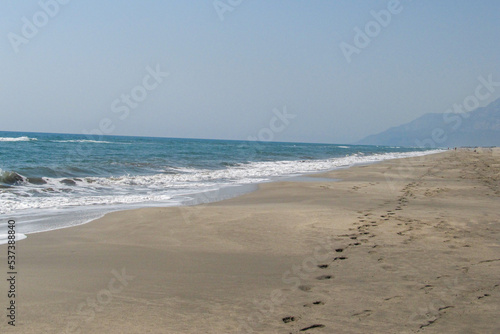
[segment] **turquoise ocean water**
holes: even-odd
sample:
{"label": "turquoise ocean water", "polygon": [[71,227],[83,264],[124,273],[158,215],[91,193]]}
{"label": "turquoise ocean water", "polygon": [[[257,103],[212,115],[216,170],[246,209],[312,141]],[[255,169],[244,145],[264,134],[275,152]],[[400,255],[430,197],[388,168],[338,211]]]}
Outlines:
{"label": "turquoise ocean water", "polygon": [[[96,218],[109,211],[148,206],[166,206],[192,204],[201,201],[222,199],[250,190],[255,184],[303,174],[325,171],[358,163],[367,163],[394,158],[432,153],[424,149],[396,147],[290,143],[137,137],[110,136],[96,137],[80,135],[13,132],[0,132],[0,243],[3,233],[1,228],[6,226],[6,219],[15,218],[20,233],[32,233],[80,224]],[[210,192],[213,196],[199,196]]]}

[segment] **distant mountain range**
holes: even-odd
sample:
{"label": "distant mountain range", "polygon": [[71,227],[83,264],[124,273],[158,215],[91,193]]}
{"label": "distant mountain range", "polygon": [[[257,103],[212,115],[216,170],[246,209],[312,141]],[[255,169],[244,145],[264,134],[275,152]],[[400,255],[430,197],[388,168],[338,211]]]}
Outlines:
{"label": "distant mountain range", "polygon": [[470,112],[458,113],[428,113],[410,122],[387,130],[378,134],[368,136],[356,143],[362,145],[377,145],[396,146],[419,147],[445,147],[468,146],[500,146],[500,98],[485,107],[478,108]]}

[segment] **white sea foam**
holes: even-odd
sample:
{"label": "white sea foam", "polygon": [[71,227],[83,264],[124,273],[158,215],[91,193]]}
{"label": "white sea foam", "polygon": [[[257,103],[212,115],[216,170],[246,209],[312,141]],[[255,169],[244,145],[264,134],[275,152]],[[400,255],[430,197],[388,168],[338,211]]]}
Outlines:
{"label": "white sea foam", "polygon": [[29,141],[35,141],[38,139],[34,138],[30,138],[26,136],[21,136],[23,137],[0,137],[0,142],[12,142]]}
{"label": "white sea foam", "polygon": [[123,205],[150,202],[165,202],[171,199],[172,196],[168,194],[150,194],[136,195],[132,194],[122,195],[102,195],[96,196],[86,195],[84,191],[72,196],[64,195],[63,191],[57,195],[46,197],[37,197],[25,191],[18,193],[22,196],[11,196],[2,194],[0,197],[0,206],[1,204],[0,214],[7,214],[20,212],[25,210],[42,209],[59,209],[73,207],[87,207],[97,205],[115,205],[119,204]]}
{"label": "white sea foam", "polygon": [[80,140],[52,140],[52,142],[67,143],[88,143],[107,144],[129,144],[131,143],[113,142],[106,141],[90,140],[82,139]]}
{"label": "white sea foam", "polygon": [[14,190],[0,193],[0,214],[6,214],[33,209],[58,209],[72,207],[107,205],[124,205],[151,202],[160,202],[167,203],[174,197],[189,193],[198,192],[230,185],[242,185],[270,181],[277,178],[330,170],[340,167],[363,163],[371,163],[389,159],[419,156],[440,152],[436,151],[379,154],[366,156],[360,153],[340,158],[335,158],[320,160],[285,161],[265,162],[255,162],[233,166],[218,170],[187,168],[178,168],[176,174],[132,175],[127,175],[109,178],[99,177],[88,177],[76,180],[74,185],[64,184],[62,178],[43,178],[48,184],[40,185],[26,184],[17,186]]}

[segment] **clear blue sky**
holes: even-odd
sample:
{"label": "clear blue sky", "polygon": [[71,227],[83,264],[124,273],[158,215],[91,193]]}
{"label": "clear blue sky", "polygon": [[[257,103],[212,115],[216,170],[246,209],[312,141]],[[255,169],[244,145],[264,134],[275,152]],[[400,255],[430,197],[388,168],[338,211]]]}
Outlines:
{"label": "clear blue sky", "polygon": [[[43,13],[38,0],[2,1],[0,28],[0,130],[77,133],[99,128],[102,119],[109,134],[201,138],[246,139],[271,125],[274,107],[296,115],[285,128],[274,132],[274,140],[316,142],[347,143],[411,120],[427,112],[442,112],[474,92],[480,75],[500,81],[500,1],[429,0],[415,1],[401,0],[389,23],[378,32],[373,30],[370,43],[347,61],[340,47],[341,41],[354,46],[355,28],[365,29],[366,24],[375,20],[370,11],[387,10],[390,1],[364,1],[220,0],[218,10],[231,9],[218,14],[213,1],[197,1],[65,0],[53,17]],[[143,80],[148,74],[147,67],[157,67],[170,74],[156,88],[151,77],[146,82],[150,89],[143,101]],[[123,94],[130,94],[134,88],[141,100],[133,109],[120,100]],[[38,32],[29,31],[23,17],[31,24],[38,23]],[[486,101],[480,101],[485,104],[500,96],[500,88]],[[56,0],[41,0],[46,4]]]}

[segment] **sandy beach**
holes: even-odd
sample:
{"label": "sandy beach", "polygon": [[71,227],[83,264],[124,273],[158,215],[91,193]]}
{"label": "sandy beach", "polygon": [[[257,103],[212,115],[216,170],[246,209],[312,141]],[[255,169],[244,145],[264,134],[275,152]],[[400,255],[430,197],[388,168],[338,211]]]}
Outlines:
{"label": "sandy beach", "polygon": [[500,149],[464,149],[416,158],[402,159],[334,171],[320,176],[319,181],[263,183],[257,191],[225,201],[190,207],[152,208],[112,213],[99,220],[77,227],[30,235],[17,244],[16,327],[8,326],[7,245],[0,245],[0,265],[3,275],[0,285],[0,304],[3,311],[0,333],[465,333],[500,333],[500,327]]}

